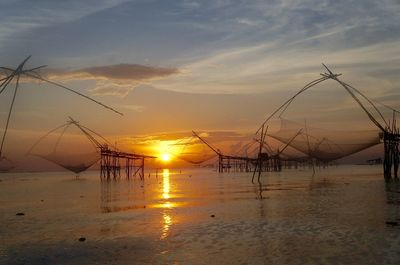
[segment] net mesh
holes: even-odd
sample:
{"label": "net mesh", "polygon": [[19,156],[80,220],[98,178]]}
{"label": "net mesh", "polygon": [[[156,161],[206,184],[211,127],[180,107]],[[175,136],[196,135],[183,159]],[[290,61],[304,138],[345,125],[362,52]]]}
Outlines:
{"label": "net mesh", "polygon": [[77,174],[86,170],[96,163],[100,158],[100,152],[91,152],[93,153],[81,154],[63,154],[57,153],[43,154],[39,154],[35,155],[52,162],[68,170]]}
{"label": "net mesh", "polygon": [[[96,163],[101,157],[100,153],[96,145],[89,140],[87,136],[76,126],[72,123],[68,123],[56,128],[46,134],[42,137],[34,144],[29,152],[31,154],[49,161],[77,174],[86,170]],[[91,137],[97,137],[95,135]]]}
{"label": "net mesh", "polygon": [[[367,130],[347,131],[329,130],[312,127],[296,122],[281,118],[281,125],[279,131],[267,134],[271,137],[283,143],[288,144],[293,148],[309,156],[324,162],[333,161],[358,152],[380,143],[380,136],[378,130]],[[300,131],[298,136],[292,140],[292,138]]]}
{"label": "net mesh", "polygon": [[190,164],[199,165],[211,160],[216,157],[216,154],[207,147],[198,139],[192,136],[178,143],[177,143],[180,147],[174,154],[174,156]]}

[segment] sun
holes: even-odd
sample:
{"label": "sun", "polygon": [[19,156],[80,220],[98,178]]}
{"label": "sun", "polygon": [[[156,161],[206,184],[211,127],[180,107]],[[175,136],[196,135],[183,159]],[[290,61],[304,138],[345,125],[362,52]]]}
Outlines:
{"label": "sun", "polygon": [[170,154],[166,153],[163,153],[161,156],[162,161],[167,162],[168,162],[172,159],[171,158]]}

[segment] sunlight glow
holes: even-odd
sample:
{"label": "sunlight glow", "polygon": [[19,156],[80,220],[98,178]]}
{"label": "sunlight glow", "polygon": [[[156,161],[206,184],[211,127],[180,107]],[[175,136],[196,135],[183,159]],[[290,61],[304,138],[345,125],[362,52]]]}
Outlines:
{"label": "sunlight glow", "polygon": [[169,162],[171,159],[171,157],[169,153],[164,153],[163,155],[162,153],[161,159],[165,162]]}
{"label": "sunlight glow", "polygon": [[175,141],[159,141],[153,145],[154,155],[157,156],[159,161],[165,163],[167,163],[171,161],[174,155],[178,150],[177,149],[175,145],[174,147]]}

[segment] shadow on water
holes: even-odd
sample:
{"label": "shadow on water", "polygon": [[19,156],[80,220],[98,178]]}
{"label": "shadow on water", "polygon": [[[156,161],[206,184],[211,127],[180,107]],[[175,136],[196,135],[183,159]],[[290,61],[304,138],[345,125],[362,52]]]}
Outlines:
{"label": "shadow on water", "polygon": [[387,219],[386,224],[389,226],[394,226],[399,227],[400,225],[400,182],[397,178],[385,181],[386,200],[387,206]]}
{"label": "shadow on water", "polygon": [[[264,195],[265,192],[274,191],[287,191],[304,190],[308,190],[312,191],[312,190],[328,188],[336,184],[328,180],[326,177],[322,177],[316,179],[314,172],[310,176],[305,179],[300,180],[297,182],[286,181],[279,178],[272,181],[267,180],[264,184],[262,178],[257,181],[253,186],[254,192],[256,195],[256,199],[261,199],[269,198]],[[264,176],[267,178],[269,176]]]}
{"label": "shadow on water", "polygon": [[141,181],[124,180],[124,181],[101,181],[100,202],[100,209],[102,213],[106,213],[126,211],[134,209],[139,209],[147,207],[144,202],[145,198],[145,190],[143,187],[143,182]]}

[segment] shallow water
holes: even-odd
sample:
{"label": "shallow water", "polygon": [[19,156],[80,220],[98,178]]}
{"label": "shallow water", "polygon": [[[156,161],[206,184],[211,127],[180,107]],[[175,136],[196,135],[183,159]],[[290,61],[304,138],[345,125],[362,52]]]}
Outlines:
{"label": "shallow water", "polygon": [[[153,171],[143,182],[139,180],[100,182],[97,172],[87,172],[77,181],[70,173],[24,173],[0,174],[0,264],[330,264],[400,264],[400,228],[385,222],[400,222],[400,183],[384,184],[381,167],[369,166],[343,166],[318,171],[314,177],[310,171],[297,171],[291,170],[278,173],[264,173],[261,185],[251,183],[251,175],[243,173],[219,174],[209,169],[183,170],[165,170],[156,177]],[[83,242],[79,241],[80,236],[87,239]],[[21,211],[25,216],[16,216]]]}

